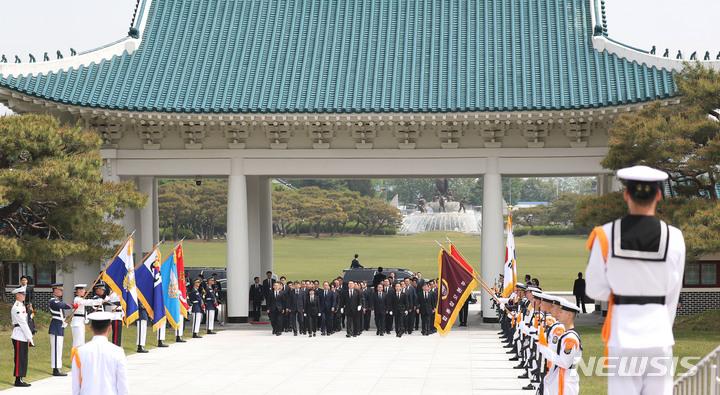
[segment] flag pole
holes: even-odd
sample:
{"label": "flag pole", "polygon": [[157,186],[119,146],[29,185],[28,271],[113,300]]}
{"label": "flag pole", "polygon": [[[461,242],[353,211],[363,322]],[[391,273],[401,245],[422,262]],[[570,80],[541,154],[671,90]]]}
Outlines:
{"label": "flag pole", "polygon": [[[122,249],[122,248],[127,242],[133,235],[134,235],[135,231],[135,229],[126,239],[121,245],[121,246],[115,254],[111,260],[111,262],[115,259]],[[90,289],[94,289],[94,287],[97,283],[102,277],[106,270],[109,265],[106,265],[106,266],[100,273],[98,277],[94,282],[90,288]],[[74,309],[64,322],[67,323],[69,319],[73,317],[75,312],[76,312],[80,306],[78,306],[78,308]],[[89,293],[87,291],[82,300],[84,301],[87,297]],[[97,311],[97,308],[94,310]]]}
{"label": "flag pole", "polygon": [[134,269],[136,270],[140,267],[147,257],[149,257],[152,252],[161,244],[163,243],[165,239],[162,240],[156,244],[154,248],[143,257],[135,267]]}

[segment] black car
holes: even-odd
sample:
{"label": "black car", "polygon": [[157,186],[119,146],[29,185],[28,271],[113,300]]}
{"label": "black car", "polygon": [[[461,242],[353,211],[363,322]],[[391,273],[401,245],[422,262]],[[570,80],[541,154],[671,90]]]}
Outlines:
{"label": "black car", "polygon": [[[351,280],[357,282],[367,281],[368,286],[372,285],[375,274],[377,274],[377,268],[364,267],[366,268],[350,269],[344,269],[342,277],[344,284]],[[413,272],[403,268],[383,268],[383,274],[387,277],[389,277],[391,272],[394,273],[396,280],[402,280],[413,277]]]}
{"label": "black car", "polygon": [[206,282],[210,277],[211,279],[213,273],[218,273],[218,278],[217,282],[222,286],[222,290],[218,296],[221,301],[226,300],[227,288],[226,272],[226,268],[212,267],[186,267],[185,270],[187,274],[186,280],[191,282],[197,279],[199,274],[203,275]]}

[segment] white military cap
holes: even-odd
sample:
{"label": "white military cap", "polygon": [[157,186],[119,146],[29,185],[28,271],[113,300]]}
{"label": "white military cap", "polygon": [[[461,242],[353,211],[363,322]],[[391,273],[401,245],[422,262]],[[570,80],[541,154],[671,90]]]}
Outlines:
{"label": "white military cap", "polygon": [[660,170],[642,165],[635,166],[619,169],[616,174],[618,178],[632,181],[643,182],[657,182],[666,180],[668,178],[668,174]]}
{"label": "white military cap", "polygon": [[87,318],[92,321],[101,321],[108,320],[106,321],[112,320],[114,316],[113,313],[100,311],[99,312],[95,312],[88,315]]}
{"label": "white military cap", "polygon": [[545,298],[545,294],[542,291],[534,289],[530,291],[535,298],[541,299]]}
{"label": "white military cap", "polygon": [[84,288],[88,285],[83,283],[81,284],[75,284],[75,288]]}
{"label": "white military cap", "polygon": [[537,292],[541,292],[541,289],[535,286],[534,286],[530,285],[532,286],[527,286],[526,291]]}
{"label": "white military cap", "polygon": [[581,310],[576,304],[572,303],[565,299],[561,299],[561,309],[569,311],[575,312],[576,314],[581,312]]}
{"label": "white military cap", "polygon": [[25,294],[26,292],[26,287],[24,286],[20,286],[22,287],[17,288],[12,291],[12,294],[16,294],[20,293]]}

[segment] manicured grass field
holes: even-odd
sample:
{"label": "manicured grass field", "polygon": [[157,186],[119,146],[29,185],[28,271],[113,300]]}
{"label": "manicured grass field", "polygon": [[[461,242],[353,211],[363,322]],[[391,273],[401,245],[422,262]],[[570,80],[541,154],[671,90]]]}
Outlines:
{"label": "manicured grass field", "polygon": [[[422,272],[425,278],[438,277],[438,248],[435,239],[447,247],[446,234],[476,269],[480,273],[480,252],[481,238],[455,232],[429,232],[410,236],[327,236],[316,239],[310,236],[275,238],[273,243],[275,272],[291,279],[317,279],[321,281],[334,278],[342,274],[342,270],[349,267],[354,254],[358,252],[360,264],[369,267],[400,267]],[[521,278],[528,274],[539,279],[542,287],[547,290],[558,291],[571,291],[578,272],[585,270],[587,259],[586,236],[554,236],[550,237],[524,236],[516,238],[518,274]],[[184,241],[185,266],[226,267],[226,245],[224,241],[205,242],[201,241]],[[176,244],[167,241],[160,249],[164,257]],[[483,280],[492,285],[499,273]],[[261,273],[250,273],[262,277]]]}

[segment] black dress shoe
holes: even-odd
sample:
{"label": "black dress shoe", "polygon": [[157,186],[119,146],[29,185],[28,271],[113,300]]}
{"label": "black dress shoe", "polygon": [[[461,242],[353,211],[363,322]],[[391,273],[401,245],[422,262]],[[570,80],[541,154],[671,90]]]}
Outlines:
{"label": "black dress shoe", "polygon": [[176,336],[176,343],[183,343],[187,341],[183,339],[179,336]]}
{"label": "black dress shoe", "polygon": [[201,338],[203,337],[198,335],[200,334],[197,333],[193,333],[192,339],[193,338]]}
{"label": "black dress shoe", "polygon": [[383,334],[381,331],[380,336],[384,336],[384,332]]}
{"label": "black dress shoe", "polygon": [[517,377],[520,379],[528,379],[529,377],[527,373],[525,373],[519,376]]}
{"label": "black dress shoe", "polygon": [[158,341],[158,343],[157,347],[170,347],[163,342],[163,341]]}
{"label": "black dress shoe", "polygon": [[21,377],[16,377],[16,379],[14,385],[14,386],[19,387],[28,387],[32,385],[29,383],[24,382]]}
{"label": "black dress shoe", "polygon": [[516,354],[515,350],[510,350],[505,353],[507,354]]}
{"label": "black dress shoe", "polygon": [[135,351],[138,353],[147,353],[150,351],[145,350],[142,346],[138,346],[137,350]]}
{"label": "black dress shoe", "polygon": [[521,388],[524,390],[535,390],[535,388],[532,384],[528,384],[528,385]]}
{"label": "black dress shoe", "polygon": [[59,370],[61,369],[55,368],[53,370],[53,376],[67,376],[67,373],[64,373]]}
{"label": "black dress shoe", "polygon": [[346,338],[349,338],[353,335],[348,334],[347,333]]}
{"label": "black dress shoe", "polygon": [[513,356],[515,357],[509,358],[509,361],[518,361],[519,359],[519,357],[517,356]]}
{"label": "black dress shoe", "polygon": [[211,334],[212,335],[217,334],[217,333],[211,330],[209,330],[208,329],[207,334]]}

